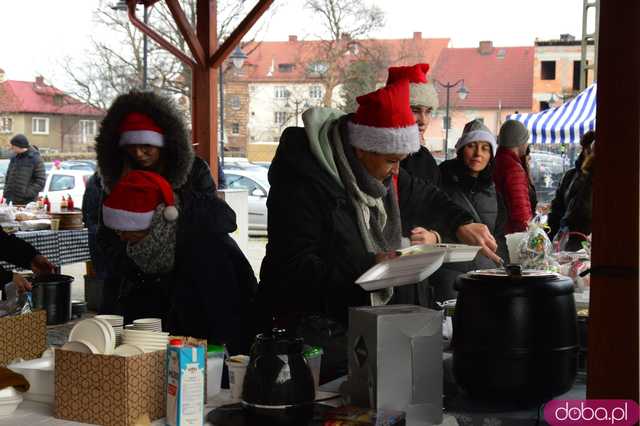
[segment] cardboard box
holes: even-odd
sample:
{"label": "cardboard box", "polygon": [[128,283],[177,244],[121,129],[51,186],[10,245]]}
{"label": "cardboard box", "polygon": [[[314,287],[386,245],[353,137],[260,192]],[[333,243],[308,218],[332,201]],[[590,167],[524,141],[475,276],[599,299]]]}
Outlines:
{"label": "cardboard box", "polygon": [[47,348],[46,310],[38,310],[27,314],[0,318],[0,366],[5,366],[15,359],[20,358],[27,360],[38,358]]}
{"label": "cardboard box", "polygon": [[146,415],[152,420],[165,417],[165,351],[152,352],[130,357],[124,357],[109,355],[98,355],[60,350],[55,351],[55,417],[63,419],[108,426],[132,426],[141,416]]}
{"label": "cardboard box", "polygon": [[349,373],[348,392],[354,405],[385,410],[405,411],[408,424],[421,425],[441,424],[442,418],[443,372],[442,349],[442,312],[411,305],[393,305],[387,306],[350,308],[349,314],[348,353]]}

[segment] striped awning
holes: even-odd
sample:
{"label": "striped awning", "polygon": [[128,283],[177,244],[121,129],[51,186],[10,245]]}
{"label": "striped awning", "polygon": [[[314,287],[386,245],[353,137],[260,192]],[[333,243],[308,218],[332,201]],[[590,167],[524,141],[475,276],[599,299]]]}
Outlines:
{"label": "striped awning", "polygon": [[530,144],[578,143],[582,135],[588,131],[595,129],[596,119],[596,84],[595,82],[576,97],[558,107],[548,109],[539,113],[521,114],[511,114],[506,118],[521,121],[530,130]]}

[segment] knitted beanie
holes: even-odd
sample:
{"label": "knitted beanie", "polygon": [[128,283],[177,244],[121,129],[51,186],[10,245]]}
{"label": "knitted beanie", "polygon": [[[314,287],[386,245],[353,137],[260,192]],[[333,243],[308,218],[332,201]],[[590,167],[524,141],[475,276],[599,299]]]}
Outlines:
{"label": "knitted beanie", "polygon": [[489,129],[480,120],[476,119],[467,123],[464,128],[461,136],[458,140],[455,146],[455,150],[458,151],[468,144],[474,142],[487,142],[490,144],[492,151],[492,155],[495,156],[497,148],[496,139]]}
{"label": "knitted beanie", "polygon": [[29,146],[29,142],[25,135],[21,134],[17,134],[10,140],[10,144],[19,148],[28,148]]}
{"label": "knitted beanie", "polygon": [[513,148],[527,143],[529,139],[529,131],[520,121],[514,120],[507,120],[501,127],[498,137],[498,145],[502,147]]}

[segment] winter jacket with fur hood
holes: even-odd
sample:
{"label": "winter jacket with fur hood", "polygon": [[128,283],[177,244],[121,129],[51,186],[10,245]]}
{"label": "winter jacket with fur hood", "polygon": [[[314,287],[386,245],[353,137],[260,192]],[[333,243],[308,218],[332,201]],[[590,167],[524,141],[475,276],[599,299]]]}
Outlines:
{"label": "winter jacket with fur hood", "polygon": [[505,234],[516,232],[522,232],[526,231],[528,223],[532,217],[531,201],[529,195],[529,180],[520,160],[515,152],[499,146],[495,160],[495,167],[493,177],[497,192],[503,197],[507,210],[508,219],[505,228]]}
{"label": "winter jacket with fur hood", "polygon": [[26,204],[36,200],[39,192],[43,190],[46,182],[46,172],[43,161],[38,150],[30,146],[26,152],[17,155],[11,159],[6,175],[3,197],[14,204]]}

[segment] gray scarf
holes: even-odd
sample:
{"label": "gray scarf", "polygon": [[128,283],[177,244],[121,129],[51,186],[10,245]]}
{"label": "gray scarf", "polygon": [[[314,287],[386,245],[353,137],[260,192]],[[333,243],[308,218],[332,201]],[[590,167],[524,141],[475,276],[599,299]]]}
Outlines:
{"label": "gray scarf", "polygon": [[[348,137],[342,137],[339,121],[332,130],[331,138],[335,161],[342,181],[356,213],[358,227],[366,249],[372,253],[377,253],[399,249],[401,244],[401,218],[395,189],[390,178],[383,183],[371,176],[356,157],[353,147],[349,143]],[[393,287],[370,293],[372,306],[387,304],[393,296]]]}
{"label": "gray scarf", "polygon": [[[173,270],[175,259],[176,233],[177,221],[169,221],[165,220],[163,214],[164,204],[160,204],[156,209],[147,236],[135,244],[127,243],[127,254],[144,273],[153,274],[167,273]],[[176,197],[176,207],[178,207],[178,201]]]}

